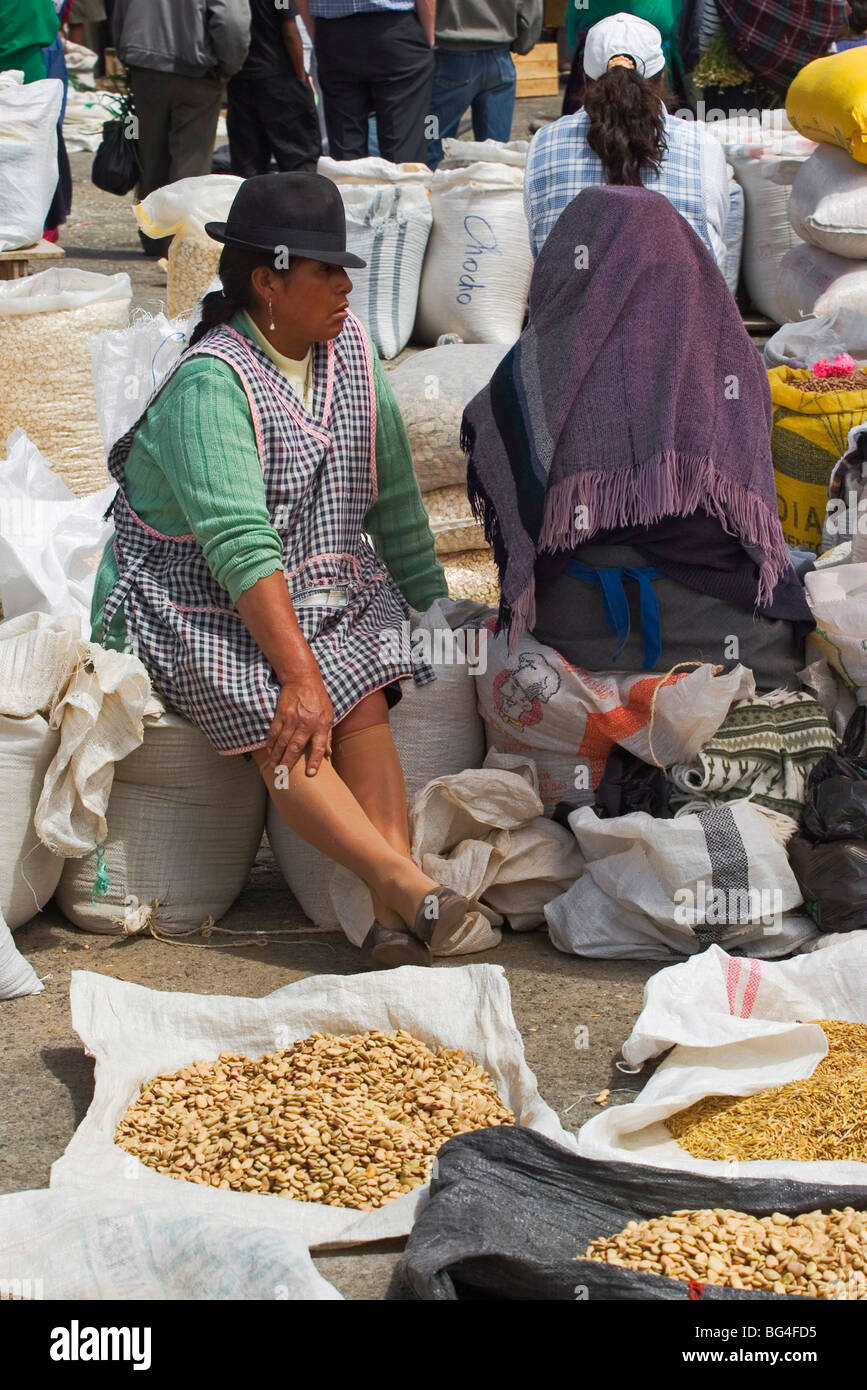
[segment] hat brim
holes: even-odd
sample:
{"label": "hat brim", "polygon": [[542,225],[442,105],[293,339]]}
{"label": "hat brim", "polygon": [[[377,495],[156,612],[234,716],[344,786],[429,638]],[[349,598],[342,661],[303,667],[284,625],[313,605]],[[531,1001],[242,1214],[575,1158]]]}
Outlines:
{"label": "hat brim", "polygon": [[[305,248],[294,246],[280,247],[291,256],[319,261],[324,263],[353,268],[366,268],[367,262],[350,251],[327,251],[317,248]],[[224,244],[246,249],[273,253],[276,249],[273,243],[264,243],[244,239],[226,234],[227,222],[210,222],[205,224],[204,230],[211,239]]]}

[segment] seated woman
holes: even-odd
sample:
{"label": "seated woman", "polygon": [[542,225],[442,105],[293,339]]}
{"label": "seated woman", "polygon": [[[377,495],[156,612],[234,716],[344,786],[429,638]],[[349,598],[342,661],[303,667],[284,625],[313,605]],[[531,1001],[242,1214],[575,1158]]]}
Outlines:
{"label": "seated woman", "polygon": [[397,407],[346,299],[353,286],[344,267],[365,265],[346,250],[344,209],[337,186],[312,172],[251,177],[239,189],[226,223],[208,224],[209,234],[225,244],[219,265],[223,292],[208,295],[190,345],[137,423],[112,449],[108,466],[119,487],[113,504],[116,533],[99,570],[93,605],[93,639],[118,647],[128,642],[168,704],[198,726],[220,753],[253,755],[280,815],[297,834],[363,879],[371,891],[377,920],[364,944],[371,965],[425,964],[462,926],[468,904],[418,870],[410,855],[404,779],[387,718],[402,680],[430,681],[434,671],[381,639],[409,619],[409,604],[423,609],[446,592]]}
{"label": "seated woman", "polygon": [[724,151],[703,124],[667,115],[663,102],[665,57],[659,30],[641,18],[621,13],[596,24],[588,31],[583,61],[587,82],[583,109],[543,127],[532,140],[527,155],[524,195],[532,252],[535,258],[564,209],[583,188],[605,184],[645,186],[665,196],[708,246],[721,267],[727,258],[724,238],[729,209],[729,181]]}
{"label": "seated woman", "polygon": [[791,566],[778,516],[770,446],[771,402],[766,371],[709,251],[666,199],[644,188],[587,188],[565,210],[539,256],[531,281],[529,324],[486,386],[465,409],[463,433],[470,495],[494,548],[502,585],[499,623],[513,642],[527,629],[574,664],[590,670],[668,671],[682,660],[751,667],[759,690],[797,685],[796,673],[803,665],[803,638],[812,623],[803,589]]}

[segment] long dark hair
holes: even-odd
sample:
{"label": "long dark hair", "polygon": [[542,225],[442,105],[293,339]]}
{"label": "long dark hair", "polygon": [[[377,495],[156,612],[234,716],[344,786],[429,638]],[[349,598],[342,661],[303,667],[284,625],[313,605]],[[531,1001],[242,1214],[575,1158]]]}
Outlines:
{"label": "long dark hair", "polygon": [[[275,268],[275,256],[273,251],[250,250],[225,244],[221,253],[218,269],[223,288],[206,295],[202,301],[201,317],[186,347],[191,348],[213,327],[226,323],[242,309],[251,310],[254,304],[254,294],[251,278],[253,271],[259,267]],[[286,266],[277,273],[289,275],[297,258],[289,257]]]}
{"label": "long dark hair", "polygon": [[609,184],[641,186],[641,172],[647,169],[659,170],[667,149],[662,83],[648,81],[634,69],[619,65],[610,69],[596,81],[588,84],[583,104],[589,118],[588,143],[601,160]]}

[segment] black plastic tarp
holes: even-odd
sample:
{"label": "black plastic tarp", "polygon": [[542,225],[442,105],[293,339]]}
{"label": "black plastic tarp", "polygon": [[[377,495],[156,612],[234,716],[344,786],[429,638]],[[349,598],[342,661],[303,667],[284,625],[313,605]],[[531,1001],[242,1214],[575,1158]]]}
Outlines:
{"label": "black plastic tarp", "polygon": [[802,1295],[766,1294],[704,1284],[692,1288],[685,1282],[592,1261],[574,1261],[593,1239],[618,1233],[629,1222],[684,1209],[731,1208],[763,1217],[779,1210],[790,1215],[848,1205],[867,1210],[867,1183],[863,1187],[699,1175],[630,1164],[602,1163],[578,1157],[531,1130],[506,1125],[458,1136],[440,1149],[429,1199],[418,1215],[395,1279],[395,1296],[429,1300],[489,1299],[518,1300],[670,1300],[815,1302]]}

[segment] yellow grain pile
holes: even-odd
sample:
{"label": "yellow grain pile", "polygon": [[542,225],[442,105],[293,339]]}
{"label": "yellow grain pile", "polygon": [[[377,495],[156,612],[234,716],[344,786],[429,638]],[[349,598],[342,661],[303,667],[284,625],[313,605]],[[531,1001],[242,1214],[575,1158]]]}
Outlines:
{"label": "yellow grain pile", "polygon": [[867,1025],[839,1020],[819,1020],[829,1042],[828,1053],[810,1077],[743,1097],[709,1096],[667,1118],[666,1125],[680,1146],[696,1158],[724,1160],[867,1161]]}

